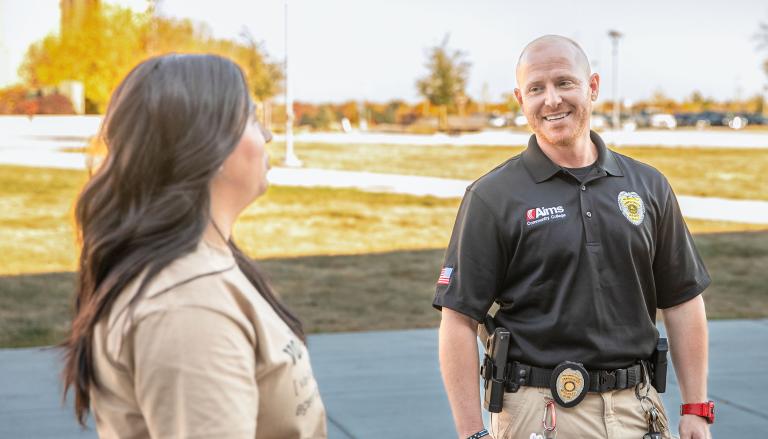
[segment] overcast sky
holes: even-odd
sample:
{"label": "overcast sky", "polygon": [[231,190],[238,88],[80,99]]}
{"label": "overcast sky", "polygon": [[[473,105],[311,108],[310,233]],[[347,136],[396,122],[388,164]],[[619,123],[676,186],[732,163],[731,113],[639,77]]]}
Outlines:
{"label": "overcast sky", "polygon": [[[601,98],[611,98],[611,44],[606,32],[614,28],[625,35],[620,44],[620,96],[633,101],[649,97],[657,90],[680,100],[695,90],[718,99],[742,98],[762,92],[768,78],[761,70],[762,60],[768,57],[768,49],[758,53],[753,37],[760,22],[768,22],[768,2],[757,0],[654,0],[638,1],[556,0],[542,1],[487,0],[290,0],[289,25],[290,70],[295,99],[314,102],[370,99],[380,101],[397,98],[414,101],[418,98],[414,83],[425,71],[426,50],[450,34],[450,47],[464,51],[472,64],[468,93],[476,99],[482,98],[484,84],[492,101],[515,88],[514,67],[520,51],[527,42],[542,34],[555,33],[574,38],[585,48],[595,70],[602,75]],[[276,61],[284,57],[284,0],[239,1],[235,0],[159,0],[159,12],[164,16],[185,17],[209,24],[215,36],[235,38],[246,27]],[[50,15],[58,21],[58,0],[0,0],[4,43],[9,48],[27,34],[33,33],[27,21]],[[118,0],[114,1],[143,9],[145,0]]]}

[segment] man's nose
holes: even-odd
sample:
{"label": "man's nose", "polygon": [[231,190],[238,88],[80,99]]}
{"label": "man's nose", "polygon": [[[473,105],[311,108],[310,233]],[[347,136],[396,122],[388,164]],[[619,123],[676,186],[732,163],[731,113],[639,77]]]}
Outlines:
{"label": "man's nose", "polygon": [[563,101],[558,91],[555,87],[547,87],[545,93],[545,105],[552,108],[556,108]]}

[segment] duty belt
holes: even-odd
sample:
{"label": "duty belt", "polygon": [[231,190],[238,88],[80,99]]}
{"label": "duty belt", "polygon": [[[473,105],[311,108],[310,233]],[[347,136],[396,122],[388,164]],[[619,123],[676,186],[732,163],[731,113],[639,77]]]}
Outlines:
{"label": "duty belt", "polygon": [[[642,367],[639,363],[629,367],[610,370],[587,370],[590,377],[588,392],[603,392],[631,388],[642,382]],[[516,392],[520,386],[549,387],[552,377],[553,369],[540,368],[515,362],[510,362],[507,369],[508,373],[505,380],[505,390],[509,392]]]}

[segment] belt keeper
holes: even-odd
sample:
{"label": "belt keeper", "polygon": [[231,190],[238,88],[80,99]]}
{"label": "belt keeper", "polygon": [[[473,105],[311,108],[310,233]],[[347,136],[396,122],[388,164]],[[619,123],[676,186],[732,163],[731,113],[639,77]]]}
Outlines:
{"label": "belt keeper", "polygon": [[620,369],[616,370],[616,388],[623,389],[627,388],[628,386],[628,373],[627,369]]}
{"label": "belt keeper", "polygon": [[520,386],[527,384],[529,382],[531,371],[531,366],[518,365],[516,369],[516,375],[513,377],[516,383]]}
{"label": "belt keeper", "polygon": [[616,371],[601,370],[598,374],[599,375],[598,388],[598,392],[603,392],[615,389],[617,381]]}
{"label": "belt keeper", "polygon": [[635,367],[632,367],[627,370],[627,383],[628,387],[633,387],[637,385],[640,381],[640,377],[638,375],[638,371],[639,369]]}
{"label": "belt keeper", "polygon": [[507,368],[508,372],[506,389],[509,392],[517,392],[519,388],[529,383],[531,372],[531,366],[523,365],[516,361],[509,363]]}

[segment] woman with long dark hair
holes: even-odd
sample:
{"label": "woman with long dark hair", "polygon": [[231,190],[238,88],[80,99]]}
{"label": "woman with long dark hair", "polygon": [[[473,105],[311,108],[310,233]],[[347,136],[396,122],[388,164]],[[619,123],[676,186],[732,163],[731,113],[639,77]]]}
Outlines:
{"label": "woman with long dark hair", "polygon": [[311,369],[300,321],[279,301],[254,262],[245,256],[231,240],[231,229],[239,214],[267,188],[268,159],[264,146],[272,137],[256,123],[243,72],[233,62],[214,55],[169,55],[146,60],[131,71],[114,92],[100,133],[108,151],[104,163],[84,188],[75,209],[82,244],[77,295],[71,333],[64,345],[66,354],[63,376],[65,390],[74,389],[77,420],[83,425],[92,410],[100,437],[297,438],[326,437],[325,411]]}

